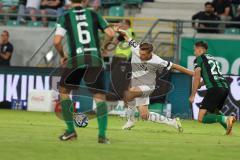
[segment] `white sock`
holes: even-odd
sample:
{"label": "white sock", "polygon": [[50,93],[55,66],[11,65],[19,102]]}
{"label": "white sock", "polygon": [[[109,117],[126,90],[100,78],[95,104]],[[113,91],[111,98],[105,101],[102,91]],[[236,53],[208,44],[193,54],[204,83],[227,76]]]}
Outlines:
{"label": "white sock", "polygon": [[163,124],[167,124],[167,125],[175,127],[176,126],[176,122],[175,119],[168,118],[164,116],[154,112],[149,112],[149,116],[148,120],[154,122],[160,123]]}
{"label": "white sock", "polygon": [[131,106],[129,105],[126,111],[126,116],[128,121],[133,121],[134,123],[135,119],[135,113],[136,107],[135,106]]}

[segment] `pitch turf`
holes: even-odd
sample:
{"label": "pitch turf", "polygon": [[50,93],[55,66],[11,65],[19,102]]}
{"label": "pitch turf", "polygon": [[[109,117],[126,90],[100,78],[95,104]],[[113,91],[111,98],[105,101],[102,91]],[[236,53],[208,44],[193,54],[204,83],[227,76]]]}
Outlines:
{"label": "pitch turf", "polygon": [[151,160],[162,159],[190,160],[211,159],[222,160],[239,159],[240,155],[240,124],[234,125],[234,134],[231,136],[224,136],[224,130],[218,125],[201,125],[194,121],[183,121],[184,133],[178,134],[175,129],[154,123],[139,121],[133,129],[129,131],[122,131],[120,128],[124,121],[118,117],[110,117],[108,135],[111,141],[110,145],[96,144],[97,130],[97,123],[95,119],[90,121],[89,127],[82,129],[77,129],[78,135],[78,140],[69,142],[60,142],[57,137],[63,132],[64,124],[51,113],[38,113],[18,111],[14,111],[0,110],[0,160],[76,160],[140,160],[147,159]]}

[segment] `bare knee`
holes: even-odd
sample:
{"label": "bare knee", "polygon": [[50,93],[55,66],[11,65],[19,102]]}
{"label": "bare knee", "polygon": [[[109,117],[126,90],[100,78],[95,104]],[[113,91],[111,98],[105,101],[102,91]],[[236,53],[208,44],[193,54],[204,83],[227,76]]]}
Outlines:
{"label": "bare knee", "polygon": [[68,99],[69,97],[70,91],[72,90],[70,90],[65,87],[60,87],[59,90],[60,94],[60,98],[63,99]]}
{"label": "bare knee", "polygon": [[96,103],[97,102],[105,102],[106,101],[106,97],[105,94],[98,93],[93,96]]}
{"label": "bare knee", "polygon": [[141,90],[137,87],[131,87],[133,88],[129,88],[128,91],[126,91],[124,96],[126,97],[124,98],[126,102],[127,101],[128,102],[133,100],[135,98],[142,96],[142,94]]}

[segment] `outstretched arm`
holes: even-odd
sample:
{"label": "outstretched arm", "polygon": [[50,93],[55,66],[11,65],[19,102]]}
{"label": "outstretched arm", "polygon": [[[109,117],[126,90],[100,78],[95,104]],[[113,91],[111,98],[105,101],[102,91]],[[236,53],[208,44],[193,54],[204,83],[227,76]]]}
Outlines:
{"label": "outstretched arm", "polygon": [[201,68],[199,67],[198,66],[195,70],[194,75],[194,79],[192,89],[192,93],[189,99],[189,100],[192,104],[194,101],[195,96],[197,91],[198,90],[201,78]]}
{"label": "outstretched arm", "polygon": [[121,29],[120,28],[119,26],[115,25],[113,29],[115,29],[113,30],[119,33],[119,34],[123,36],[126,41],[129,41],[130,39],[130,37],[126,31]]}
{"label": "outstretched arm", "polygon": [[188,69],[177,64],[173,64],[172,67],[172,69],[175,69],[185,74],[192,76],[194,76],[194,72]]}

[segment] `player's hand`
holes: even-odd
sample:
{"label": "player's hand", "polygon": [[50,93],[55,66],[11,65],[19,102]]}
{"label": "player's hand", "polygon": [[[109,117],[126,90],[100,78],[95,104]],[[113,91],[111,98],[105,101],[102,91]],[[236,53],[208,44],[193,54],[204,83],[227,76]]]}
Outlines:
{"label": "player's hand", "polygon": [[60,62],[61,65],[64,66],[65,66],[67,61],[68,61],[68,58],[64,56],[65,57],[61,57]]}
{"label": "player's hand", "polygon": [[120,27],[119,25],[114,25],[113,28],[114,31],[117,32],[119,31]]}
{"label": "player's hand", "polygon": [[126,31],[120,28],[122,27],[115,25],[113,28],[114,31],[119,33],[123,36],[128,36]]}
{"label": "player's hand", "polygon": [[195,95],[191,95],[189,98],[190,103],[193,103],[195,98]]}
{"label": "player's hand", "polygon": [[107,50],[103,49],[101,52],[102,57],[107,57],[108,55],[108,54]]}

